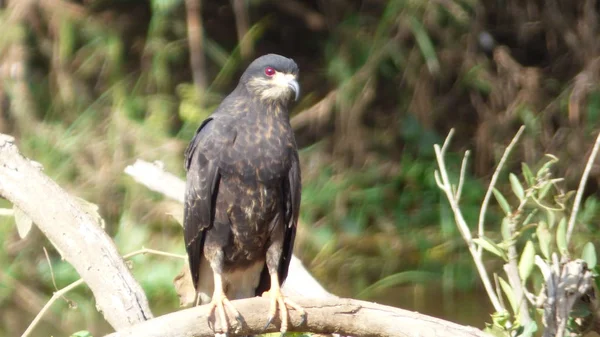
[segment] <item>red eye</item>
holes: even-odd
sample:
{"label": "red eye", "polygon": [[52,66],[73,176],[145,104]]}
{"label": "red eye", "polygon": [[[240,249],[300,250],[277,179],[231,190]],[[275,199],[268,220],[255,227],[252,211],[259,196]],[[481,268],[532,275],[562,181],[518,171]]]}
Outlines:
{"label": "red eye", "polygon": [[264,71],[266,75],[270,77],[274,75],[276,72],[274,68],[270,67],[266,67]]}

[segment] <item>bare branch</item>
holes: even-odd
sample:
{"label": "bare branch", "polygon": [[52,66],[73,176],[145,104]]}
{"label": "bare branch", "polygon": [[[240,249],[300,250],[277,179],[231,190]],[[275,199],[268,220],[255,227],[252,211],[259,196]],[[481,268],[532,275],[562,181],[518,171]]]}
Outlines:
{"label": "bare branch", "polygon": [[14,216],[14,210],[12,209],[8,209],[0,208],[0,216]]}
{"label": "bare branch", "polygon": [[580,207],[581,201],[589,175],[597,155],[598,151],[600,148],[600,132],[597,137],[593,148],[588,160],[580,181],[579,185],[574,202],[573,208],[570,217],[568,224],[567,231],[567,243],[571,242],[570,241],[575,224],[578,211]]}
{"label": "bare branch", "polygon": [[518,270],[518,264],[516,260],[516,249],[514,245],[511,245],[508,252],[509,262],[502,267],[507,275],[509,283],[513,291],[514,295],[517,300],[518,312],[514,313],[519,315],[519,323],[524,326],[527,326],[532,320],[528,310],[528,305],[524,287],[522,285],[523,283],[520,277]]}
{"label": "bare branch", "polygon": [[71,263],[93,292],[98,307],[103,313],[105,318],[117,331],[152,317],[146,297],[140,285],[136,282],[117,250],[112,240],[99,226],[92,216],[82,210],[78,201],[63,190],[19,153],[11,136],[0,134],[0,194],[26,213],[38,227],[61,251],[65,259]]}
{"label": "bare branch", "polygon": [[204,31],[201,13],[201,0],[186,0],[186,14],[188,34],[188,39],[190,58],[190,64],[192,69],[193,79],[199,93],[202,95],[207,85],[205,70],[204,40]]}
{"label": "bare branch", "polygon": [[[478,227],[478,235],[483,238],[484,235],[484,231],[485,215],[487,211],[487,207],[492,194],[493,189],[499,177],[501,171],[512,150],[518,141],[524,130],[526,126],[522,126],[515,135],[510,143],[505,150],[503,155],[493,175],[489,186],[483,201],[482,204],[479,216]],[[482,251],[482,247],[478,247],[478,254],[481,255]]]}
{"label": "bare branch", "polygon": [[[445,163],[443,152],[439,145],[435,144],[434,147],[435,152],[440,174],[438,175],[441,181],[438,181],[438,185],[442,184],[440,188],[444,191],[452,209],[458,229],[467,245],[471,254],[479,275],[490,300],[496,312],[503,312],[505,310],[500,301],[493,288],[488,274],[483,263],[481,254],[478,253],[477,248],[473,240],[468,226],[461,211],[450,181],[448,175]],[[449,143],[450,134],[447,138],[445,145]]]}
{"label": "bare branch", "polygon": [[55,292],[51,298],[38,313],[21,337],[26,337],[30,335],[30,334],[37,325],[42,318],[46,312],[56,300],[63,296],[67,293],[85,282],[81,278],[67,286]]}
{"label": "bare branch", "polygon": [[311,107],[300,112],[291,118],[290,122],[295,131],[305,127],[311,127],[318,128],[327,124],[331,119],[337,97],[337,90],[333,90],[322,99]]}
{"label": "bare branch", "polygon": [[446,153],[448,147],[453,137],[455,130],[453,127],[449,132],[442,146],[441,151],[442,156],[444,156]]}
{"label": "bare branch", "polygon": [[593,290],[592,274],[583,260],[576,260],[570,261],[562,265],[559,264],[557,254],[553,252],[552,257],[552,264],[548,265],[541,257],[535,255],[535,263],[541,271],[545,281],[545,292],[540,295],[544,308],[544,324],[546,328],[543,334],[544,337],[560,337],[564,336],[567,323],[570,317],[571,311],[576,301],[584,296],[588,296]]}
{"label": "bare branch", "polygon": [[247,60],[253,53],[253,40],[246,38],[244,38],[248,32],[250,28],[250,20],[247,5],[248,7],[248,1],[244,0],[232,0],[232,4],[235,18],[236,29],[238,37],[240,53],[243,59]]}
{"label": "bare branch", "polygon": [[178,177],[170,173],[163,170],[162,166],[158,163],[152,163],[141,160],[136,160],[135,164],[125,167],[125,173],[132,177],[141,184],[152,190],[163,194],[168,197],[181,203],[184,203],[185,182]]}
{"label": "bare branch", "polygon": [[185,255],[170,253],[148,248],[142,247],[142,248],[136,251],[130,253],[123,256],[124,259],[127,259],[137,255],[144,254],[150,254],[160,256],[169,257],[171,258],[187,260],[187,256]]}
{"label": "bare branch", "polygon": [[464,155],[461,166],[458,186],[455,192],[455,197],[457,201],[457,203],[461,201],[460,200],[464,184],[466,172],[466,169],[468,161],[470,154],[470,150],[466,150]]}
{"label": "bare branch", "polygon": [[[55,280],[53,271],[46,248],[44,246],[44,252],[49,265],[53,283],[56,290],[52,297],[38,313],[21,337],[25,337],[29,335],[50,307],[57,299],[78,286],[84,283],[83,279],[80,279],[62,289],[58,290]],[[187,256],[165,252],[143,247],[141,249],[130,253],[123,256],[124,260],[140,254],[150,254],[174,258],[187,260]]]}
{"label": "bare branch", "polygon": [[[290,311],[289,331],[324,333],[338,333],[342,335],[379,337],[384,336],[394,337],[429,336],[446,337],[488,336],[479,330],[409,311],[368,302],[341,298],[316,299],[308,298],[294,298],[293,300],[304,308],[307,314],[307,323],[300,326],[301,318],[295,310]],[[145,322],[133,327],[111,334],[105,337],[131,337],[135,336],[156,337],[195,336],[195,337],[214,336],[214,331],[206,323],[208,319],[208,304],[165,315]],[[244,321],[242,326],[234,319],[230,317],[230,335],[247,335],[278,331],[280,323],[278,319],[263,330],[268,315],[269,301],[264,298],[250,298],[232,302],[243,317]]]}

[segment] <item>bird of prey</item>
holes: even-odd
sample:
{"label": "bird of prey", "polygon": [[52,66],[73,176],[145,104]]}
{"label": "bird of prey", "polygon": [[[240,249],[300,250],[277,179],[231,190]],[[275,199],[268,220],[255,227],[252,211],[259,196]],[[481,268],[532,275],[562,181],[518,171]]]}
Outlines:
{"label": "bird of prey", "polygon": [[280,308],[281,332],[287,331],[287,305],[305,315],[303,309],[282,295],[280,287],[287,275],[293,249],[300,204],[301,190],[300,166],[294,134],[289,121],[288,105],[292,97],[297,100],[299,95],[298,68],[293,60],[279,55],[269,54],[255,59],[243,73],[236,88],[200,126],[185,153],[185,165],[187,172],[184,219],[184,237],[194,286],[203,302],[207,302],[212,290],[210,317],[214,314],[216,331],[216,318],[219,317],[222,333],[227,333],[229,329],[225,309],[230,310],[241,322],[241,316],[228,300],[259,296],[269,290],[270,306],[267,327]]}

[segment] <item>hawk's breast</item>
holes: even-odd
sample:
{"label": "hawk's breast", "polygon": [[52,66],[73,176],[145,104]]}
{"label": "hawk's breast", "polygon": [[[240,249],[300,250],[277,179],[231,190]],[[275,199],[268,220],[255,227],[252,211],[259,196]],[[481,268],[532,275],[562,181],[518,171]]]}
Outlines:
{"label": "hawk's breast", "polygon": [[266,115],[259,118],[245,117],[240,119],[233,142],[222,155],[221,170],[223,174],[240,176],[246,181],[257,181],[265,183],[269,183],[287,176],[295,147],[293,132],[287,118]]}

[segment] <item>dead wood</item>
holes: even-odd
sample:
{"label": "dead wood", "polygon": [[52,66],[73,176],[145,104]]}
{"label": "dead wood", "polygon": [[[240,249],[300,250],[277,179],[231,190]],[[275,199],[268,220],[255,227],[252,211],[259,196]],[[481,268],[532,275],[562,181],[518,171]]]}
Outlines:
{"label": "dead wood", "polygon": [[[359,337],[425,337],[430,336],[445,337],[488,336],[479,330],[417,313],[396,308],[358,300],[339,298],[318,299],[306,298],[294,298],[293,300],[304,308],[307,314],[307,322],[301,325],[301,319],[296,311],[290,309],[289,331],[323,333],[334,333]],[[173,337],[177,336],[200,337],[214,336],[214,332],[208,323],[208,305],[183,310],[156,318],[105,337],[132,337],[136,336],[153,337]],[[278,331],[280,322],[278,318],[263,331],[268,316],[269,300],[256,297],[232,302],[243,317],[243,324],[239,324],[233,317],[229,317],[230,329],[230,336],[236,336]]]}
{"label": "dead wood", "polygon": [[26,213],[37,226],[54,244],[60,251],[64,259],[71,263],[92,291],[96,300],[98,308],[113,328],[117,331],[152,317],[145,294],[130,272],[117,250],[113,242],[92,216],[83,210],[77,200],[62,189],[53,181],[40,171],[39,167],[21,155],[14,143],[14,138],[0,133],[0,194]]}

